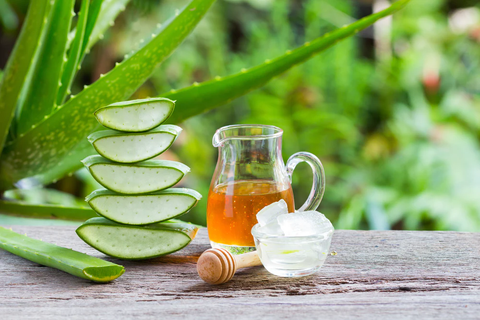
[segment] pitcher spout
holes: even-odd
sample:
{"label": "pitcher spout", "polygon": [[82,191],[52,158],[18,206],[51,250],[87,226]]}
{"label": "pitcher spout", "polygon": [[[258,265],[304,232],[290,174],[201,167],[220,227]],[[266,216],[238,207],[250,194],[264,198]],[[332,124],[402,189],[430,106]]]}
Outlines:
{"label": "pitcher spout", "polygon": [[219,130],[218,128],[213,136],[212,141],[212,145],[216,148],[222,146],[225,139],[222,138],[222,129],[224,128],[220,128]]}
{"label": "pitcher spout", "polygon": [[272,139],[277,138],[282,136],[283,130],[277,127],[268,125],[231,125],[220,128],[216,131],[212,139],[212,143],[214,147],[221,147],[226,143],[231,140],[259,140]]}

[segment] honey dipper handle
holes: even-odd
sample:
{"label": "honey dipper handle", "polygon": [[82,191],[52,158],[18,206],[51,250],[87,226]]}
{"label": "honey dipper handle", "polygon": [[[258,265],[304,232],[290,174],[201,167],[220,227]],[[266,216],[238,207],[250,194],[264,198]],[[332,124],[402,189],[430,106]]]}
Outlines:
{"label": "honey dipper handle", "polygon": [[262,265],[262,264],[259,258],[257,251],[253,251],[248,253],[234,256],[234,258],[236,261],[236,265],[237,269],[243,268],[245,267],[258,266]]}

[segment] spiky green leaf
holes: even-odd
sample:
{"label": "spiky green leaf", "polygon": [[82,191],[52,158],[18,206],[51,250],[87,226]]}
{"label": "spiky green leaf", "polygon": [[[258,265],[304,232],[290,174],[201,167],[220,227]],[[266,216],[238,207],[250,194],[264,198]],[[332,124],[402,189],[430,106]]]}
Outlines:
{"label": "spiky green leaf", "polygon": [[274,59],[268,60],[264,63],[258,66],[248,69],[244,69],[239,73],[223,78],[219,77],[213,80],[191,86],[177,91],[173,90],[160,96],[167,97],[173,100],[177,100],[176,105],[176,111],[167,122],[176,123],[226,103],[253,90],[262,86],[275,77],[283,73],[289,69],[305,61],[332,46],[341,40],[353,35],[370,26],[378,20],[392,14],[405,6],[411,0],[401,0],[396,2],[386,9],[377,13],[370,15],[351,24],[343,27],[305,44],[297,49],[288,51],[283,55]]}
{"label": "spiky green leaf", "polygon": [[[67,175],[72,174],[79,169],[83,167],[83,164],[79,161],[88,156],[97,154],[95,150],[88,140],[84,139],[76,146],[62,159],[53,167],[49,170],[21,180],[17,185],[18,188],[26,187],[28,188],[40,186],[55,182],[59,179]],[[81,159],[76,162],[71,161],[71,159]],[[1,189],[1,179],[0,181],[0,191]],[[7,186],[4,188],[8,188],[8,184]]]}
{"label": "spiky green leaf", "polygon": [[[65,105],[24,135],[16,140],[6,147],[2,155],[0,166],[0,175],[4,180],[3,185],[8,184],[23,178],[39,174],[55,167],[70,152],[98,126],[96,121],[92,114],[98,107],[123,100],[131,96],[140,85],[151,75],[154,70],[183,40],[193,29],[210,7],[214,0],[194,0],[186,6],[178,16],[146,45],[78,95],[68,101]],[[76,165],[80,159],[67,158],[66,160]]]}
{"label": "spiky green leaf", "polygon": [[[97,25],[98,17],[103,6],[103,0],[92,0],[89,7],[88,18],[85,30],[85,35],[83,39],[82,50],[80,61],[82,60],[85,53],[90,42],[90,38],[95,27]],[[116,17],[115,15],[111,21],[113,21]],[[114,22],[110,22],[109,26]],[[112,2],[107,0],[106,2]],[[128,3],[129,0],[125,1]]]}
{"label": "spiky green leaf", "polygon": [[80,13],[79,11],[75,35],[74,39],[70,47],[68,55],[68,59],[63,68],[61,79],[61,85],[58,91],[56,100],[56,104],[61,105],[65,98],[68,93],[79,63],[83,45],[87,21],[89,14],[89,6],[90,0],[83,0],[81,6]]}
{"label": "spiky green leaf", "polygon": [[[81,63],[86,52],[92,32],[97,22],[98,17],[103,4],[103,0],[89,0],[89,5],[87,21],[84,32],[84,36],[82,41],[81,52],[80,56],[79,63]],[[70,33],[68,39],[67,46],[69,49],[75,37],[77,31],[75,27]],[[107,2],[111,2],[111,0],[107,0]]]}
{"label": "spiky green leaf", "polygon": [[84,279],[100,282],[109,282],[121,276],[124,272],[124,267],[86,254],[28,237],[4,228],[0,227],[0,248],[36,263],[58,269]]}
{"label": "spiky green leaf", "polygon": [[47,26],[42,37],[42,43],[25,99],[19,110],[19,116],[17,122],[17,134],[21,135],[37,124],[47,115],[51,113],[56,101],[57,93],[60,86],[61,73],[65,58],[67,39],[73,13],[74,0],[62,0],[54,2],[47,22]]}
{"label": "spiky green leaf", "polygon": [[40,42],[41,35],[45,22],[44,22],[47,15],[50,1],[48,0],[38,0],[31,3],[23,26],[21,32],[6,66],[0,87],[0,150],[2,150],[4,145],[7,134],[24,84],[27,77],[28,71],[34,59],[35,53]]}

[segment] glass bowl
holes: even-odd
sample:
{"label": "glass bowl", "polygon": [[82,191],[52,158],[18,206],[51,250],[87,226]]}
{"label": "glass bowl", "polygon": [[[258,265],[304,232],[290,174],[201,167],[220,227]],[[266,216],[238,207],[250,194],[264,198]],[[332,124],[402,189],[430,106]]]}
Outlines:
{"label": "glass bowl", "polygon": [[334,231],[333,227],[317,235],[307,236],[275,236],[264,233],[259,230],[259,223],[252,228],[252,234],[254,238],[257,252],[263,265],[270,273],[283,277],[300,277],[310,275],[319,270],[324,263],[329,252],[331,241]]}

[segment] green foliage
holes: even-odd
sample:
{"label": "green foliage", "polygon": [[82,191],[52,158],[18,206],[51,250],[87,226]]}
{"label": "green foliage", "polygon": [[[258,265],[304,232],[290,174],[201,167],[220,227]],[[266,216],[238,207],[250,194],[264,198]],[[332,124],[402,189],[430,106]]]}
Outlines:
{"label": "green foliage", "polygon": [[339,41],[355,34],[371,25],[376,21],[402,8],[409,1],[397,1],[392,6],[385,10],[367,17],[336,30],[310,42],[307,42],[302,46],[294,50],[287,50],[285,54],[275,59],[268,59],[262,64],[250,69],[243,68],[240,73],[223,78],[218,76],[213,80],[200,84],[196,83],[190,87],[179,90],[174,90],[161,95],[177,101],[176,105],[179,112],[174,113],[169,121],[178,122],[231,101],[263,85],[273,78],[281,74],[292,67],[309,59],[315,54],[324,50],[335,44]]}
{"label": "green foliage", "polygon": [[[2,145],[10,126],[13,134],[3,149],[0,158],[0,190],[10,188],[15,182],[21,187],[48,183],[79,168],[81,159],[93,152],[85,138],[99,127],[91,113],[108,104],[127,99],[151,76],[154,71],[180,44],[202,18],[215,0],[193,0],[166,23],[158,26],[152,36],[114,68],[91,85],[63,103],[64,97],[69,91],[75,73],[88,50],[97,40],[102,38],[104,32],[118,14],[123,11],[128,0],[82,2],[75,31],[70,31],[72,0],[64,1],[52,1],[52,8],[48,8],[49,1],[33,1],[16,47],[9,60],[0,90],[0,112],[11,116],[0,119],[0,139]],[[334,31],[250,69],[244,69],[238,74],[210,81],[166,94],[173,99],[178,99],[179,108],[172,121],[180,121],[223,104],[265,84],[273,78],[294,66],[303,62],[336,43],[371,25],[379,19],[391,14],[404,6],[410,0],[399,0],[389,8]],[[10,123],[17,104],[19,108],[14,122]],[[70,32],[74,39],[69,43],[67,38]],[[68,49],[68,59],[63,60]]]}
{"label": "green foliage", "polygon": [[[193,169],[187,185],[207,194],[217,153],[211,146],[211,137],[217,127],[234,123],[259,123],[276,125],[284,129],[283,146],[285,160],[294,152],[305,150],[315,153],[323,162],[327,173],[327,186],[325,196],[319,210],[332,219],[336,228],[363,229],[418,229],[480,231],[480,202],[474,200],[480,189],[478,181],[479,163],[480,99],[478,70],[480,66],[478,39],[475,35],[475,26],[461,32],[452,28],[452,11],[446,10],[446,0],[414,1],[393,17],[391,32],[380,38],[366,32],[348,39],[243,98],[233,102],[228,106],[188,120],[182,125],[187,142],[175,149],[176,154]],[[260,62],[285,50],[319,32],[327,32],[336,27],[331,20],[317,15],[327,7],[338,16],[351,17],[357,8],[357,1],[312,0],[303,2],[304,9],[293,15],[289,1],[276,1],[262,9],[255,9],[243,3],[230,5],[211,19],[204,32],[184,45],[185,51],[206,50],[204,57],[222,55],[220,66],[214,68],[195,56],[172,57],[153,78],[157,91],[173,83],[174,87],[213,76],[223,67],[230,71]],[[241,45],[234,51],[230,52],[228,38],[219,46],[205,48],[202,43],[212,41],[203,34],[220,38],[225,37],[223,26],[231,21],[242,27]],[[309,167],[299,167],[294,176],[294,191],[297,204],[301,204],[310,190]],[[201,201],[188,218],[199,223],[205,223],[205,203]],[[373,40],[382,50],[370,47],[375,53],[365,50]],[[467,10],[479,13],[478,5]],[[207,169],[203,163],[212,164]]]}
{"label": "green foliage", "polygon": [[3,25],[7,30],[11,30],[15,29],[18,25],[18,19],[13,9],[10,5],[7,0],[0,0],[0,25]]}

